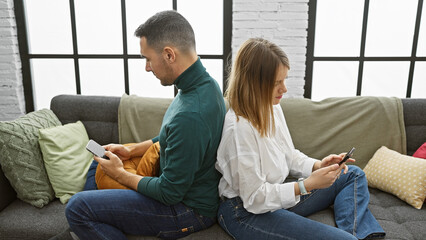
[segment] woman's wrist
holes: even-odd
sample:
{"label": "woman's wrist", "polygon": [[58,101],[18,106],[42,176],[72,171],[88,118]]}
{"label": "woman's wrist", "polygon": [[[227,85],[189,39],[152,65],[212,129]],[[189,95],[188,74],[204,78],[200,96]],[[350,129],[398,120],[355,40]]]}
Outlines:
{"label": "woman's wrist", "polygon": [[304,185],[307,192],[310,192],[314,189],[312,185],[311,180],[312,179],[308,178],[304,180]]}
{"label": "woman's wrist", "polygon": [[322,162],[318,160],[317,162],[316,160],[313,166],[312,172],[316,170],[321,168]]}

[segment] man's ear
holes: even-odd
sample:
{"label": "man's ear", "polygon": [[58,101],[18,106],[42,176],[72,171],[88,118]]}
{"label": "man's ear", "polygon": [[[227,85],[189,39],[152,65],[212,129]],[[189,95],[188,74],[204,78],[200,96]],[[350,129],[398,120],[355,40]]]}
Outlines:
{"label": "man's ear", "polygon": [[173,48],[169,47],[165,47],[163,50],[163,57],[168,63],[172,63],[176,61],[176,53]]}

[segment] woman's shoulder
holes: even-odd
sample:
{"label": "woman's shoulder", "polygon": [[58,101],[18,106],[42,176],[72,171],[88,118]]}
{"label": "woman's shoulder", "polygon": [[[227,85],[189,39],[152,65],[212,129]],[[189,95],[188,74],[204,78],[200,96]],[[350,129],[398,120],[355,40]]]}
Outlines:
{"label": "woman's shoulder", "polygon": [[235,112],[234,112],[232,108],[230,108],[226,114],[225,118],[224,129],[226,128],[226,129],[234,131],[238,133],[238,132],[252,131],[253,128],[250,122],[245,118],[241,116],[237,116]]}

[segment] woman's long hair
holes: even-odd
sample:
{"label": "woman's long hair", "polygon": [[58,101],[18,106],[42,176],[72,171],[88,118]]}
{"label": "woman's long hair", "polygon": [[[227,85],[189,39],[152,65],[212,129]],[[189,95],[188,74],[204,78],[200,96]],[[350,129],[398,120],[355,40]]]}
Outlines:
{"label": "woman's long hair", "polygon": [[290,70],[289,59],[282,49],[275,44],[267,40],[259,38],[251,38],[242,44],[237,54],[228,79],[228,87],[225,96],[229,102],[230,107],[235,111],[237,118],[240,116],[248,120],[259,132],[262,137],[266,136],[275,131],[275,124],[272,117],[273,107],[272,96],[278,68],[282,64]]}

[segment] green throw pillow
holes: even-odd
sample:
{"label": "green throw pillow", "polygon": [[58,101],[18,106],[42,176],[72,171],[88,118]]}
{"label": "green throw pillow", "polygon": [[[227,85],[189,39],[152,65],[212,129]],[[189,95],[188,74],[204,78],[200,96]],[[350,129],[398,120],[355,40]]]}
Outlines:
{"label": "green throw pillow", "polygon": [[43,160],[38,141],[38,133],[39,129],[47,128],[61,125],[61,123],[54,113],[48,109],[44,109],[29,113],[15,120],[0,122],[0,164],[5,175],[16,192],[19,199],[32,205],[40,208],[48,204],[54,197],[54,192],[51,186],[45,169]]}
{"label": "green throw pillow", "polygon": [[89,140],[86,130],[82,122],[78,121],[78,122],[56,127],[45,129],[40,129],[39,133],[39,142],[48,176],[55,192],[56,197],[60,199],[61,203],[65,204],[76,193],[83,190],[85,183],[87,173],[93,159],[93,155],[85,149],[85,147]]}

